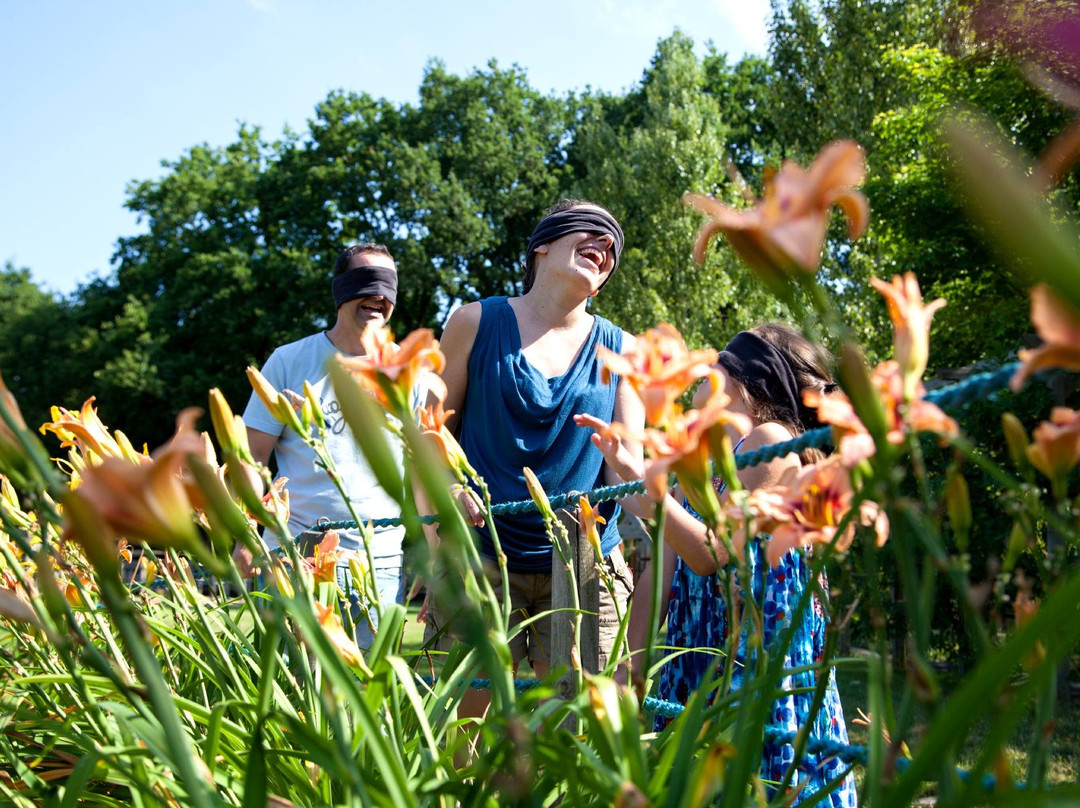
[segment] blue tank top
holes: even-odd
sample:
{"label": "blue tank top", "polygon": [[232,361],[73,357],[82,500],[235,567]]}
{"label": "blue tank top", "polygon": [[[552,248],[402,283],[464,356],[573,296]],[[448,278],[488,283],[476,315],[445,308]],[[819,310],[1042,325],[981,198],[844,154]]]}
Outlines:
{"label": "blue tank top", "polygon": [[[606,421],[612,420],[619,377],[613,376],[610,384],[602,383],[595,348],[600,345],[618,353],[622,347],[622,331],[607,320],[595,316],[593,327],[573,365],[560,377],[546,378],[524,358],[516,316],[505,296],[482,299],[482,316],[468,363],[468,384],[462,416],[460,442],[469,460],[488,485],[494,503],[530,499],[522,471],[526,466],[533,470],[549,496],[576,491],[587,492],[602,484],[603,456],[590,441],[592,430],[577,426],[571,418],[577,413],[588,413]],[[496,517],[496,527],[511,572],[550,572],[552,549],[539,512]],[[601,504],[600,513],[607,521],[601,537],[601,550],[606,557],[620,540],[615,525],[617,506],[610,502]],[[493,545],[488,529],[479,528],[481,553],[494,559]]]}

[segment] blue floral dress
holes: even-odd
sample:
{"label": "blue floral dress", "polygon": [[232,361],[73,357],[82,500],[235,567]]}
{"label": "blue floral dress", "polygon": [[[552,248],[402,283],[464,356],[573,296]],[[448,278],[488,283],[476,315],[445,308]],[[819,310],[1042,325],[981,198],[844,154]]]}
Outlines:
{"label": "blue floral dress", "polygon": [[[677,648],[723,648],[729,631],[725,587],[720,577],[727,569],[706,577],[695,574],[678,557],[675,567],[668,614],[667,644]],[[768,568],[764,542],[757,538],[747,546],[748,565],[751,572],[753,596],[763,612],[765,648],[770,647],[790,623],[790,617],[808,586],[810,567],[804,554],[795,549],[787,554],[776,568]],[[660,670],[657,695],[660,699],[685,704],[717,657],[714,653],[697,652],[674,655]],[[827,619],[818,597],[812,597],[809,608],[793,638],[784,661],[784,669],[796,669],[819,662],[823,652]],[[838,759],[809,754],[800,763],[790,786],[798,792],[793,805],[815,793],[842,773],[847,766]],[[833,672],[830,679],[822,708],[815,718],[811,735],[847,744],[848,736]],[[788,693],[776,700],[769,725],[793,733],[805,725],[813,699],[813,692]],[[793,746],[765,743],[760,775],[765,783],[779,784],[794,757]],[[849,773],[842,785],[818,805],[852,808],[857,805],[854,779]],[[780,686],[784,691],[815,687],[818,673],[807,671],[783,677]],[[732,682],[733,690],[741,686],[747,641],[746,630],[741,633]],[[657,717],[658,731],[667,721]],[[737,575],[731,590],[738,590]],[[827,583],[822,579],[822,590],[827,592]]]}

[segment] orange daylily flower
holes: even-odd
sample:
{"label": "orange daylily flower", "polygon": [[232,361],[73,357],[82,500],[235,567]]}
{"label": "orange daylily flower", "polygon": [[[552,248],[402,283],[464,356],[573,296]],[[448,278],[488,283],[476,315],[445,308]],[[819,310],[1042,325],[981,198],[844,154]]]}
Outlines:
{"label": "orange daylily flower", "polygon": [[446,420],[454,411],[444,411],[441,400],[418,409],[416,414],[422,435],[433,445],[442,460],[460,482],[464,483],[469,476],[477,476],[459,443],[445,425]]}
{"label": "orange daylily flower", "polygon": [[717,351],[713,349],[689,350],[677,329],[665,322],[637,337],[634,347],[620,355],[601,346],[597,348],[597,355],[602,365],[601,378],[604,383],[610,383],[613,374],[625,377],[644,404],[646,424],[660,426],[671,413],[672,406],[694,381],[710,373],[713,365],[717,360]]}
{"label": "orange daylily flower", "polygon": [[858,518],[852,519],[842,534],[838,532],[839,525],[851,509],[854,494],[849,471],[840,458],[835,456],[820,463],[806,466],[799,470],[789,485],[772,489],[770,500],[760,497],[752,502],[758,509],[757,531],[771,533],[766,549],[769,564],[775,567],[790,550],[809,544],[833,544],[837,550],[845,550],[851,545],[856,524],[874,526],[878,545],[883,545],[888,536],[888,518],[874,502],[861,502]]}
{"label": "orange daylily flower", "polygon": [[855,189],[865,178],[865,160],[862,148],[852,140],[831,142],[818,155],[808,170],[791,161],[784,161],[779,171],[764,177],[764,197],[748,210],[737,209],[702,194],[685,194],[684,201],[711,218],[699,230],[693,251],[694,260],[703,264],[708,243],[718,233],[723,233],[740,257],[765,280],[770,282],[801,273],[813,273],[818,268],[827,230],[830,210],[836,204],[847,217],[849,238],[855,240],[864,233],[869,221],[869,208],[865,196]]}
{"label": "orange daylily flower", "polygon": [[1080,371],[1080,314],[1075,307],[1058,296],[1048,285],[1040,283],[1031,289],[1031,320],[1037,332],[1045,344],[1037,349],[1019,351],[1019,357],[1024,364],[1011,379],[1010,386],[1013,391],[1019,391],[1030,376],[1046,369],[1057,368],[1073,371]]}
{"label": "orange daylily flower", "polygon": [[431,329],[419,329],[412,332],[399,344],[394,343],[390,328],[373,329],[368,328],[361,339],[365,355],[350,357],[339,355],[335,359],[392,414],[401,419],[409,417],[409,398],[417,380],[426,372],[441,373],[445,365],[445,359]]}
{"label": "orange daylily flower", "polygon": [[[181,476],[186,456],[200,451],[202,444],[192,426],[200,411],[188,408],[179,414],[177,434],[170,442],[155,452],[147,464],[137,465],[117,457],[105,457],[101,463],[85,469],[80,487],[69,494],[65,502],[77,497],[110,531],[119,536],[143,539],[157,547],[197,548],[199,540],[193,519],[193,507]],[[87,548],[91,558],[100,558],[98,543],[105,540],[87,521],[66,518],[65,533]]]}
{"label": "orange daylily flower", "polygon": [[885,297],[890,318],[894,327],[894,356],[903,372],[905,397],[909,400],[915,397],[915,383],[922,379],[928,359],[930,322],[935,312],[947,303],[943,298],[938,298],[925,306],[915,273],[909,272],[902,276],[897,275],[888,283],[878,278],[870,278],[870,284]]}
{"label": "orange daylily flower", "polygon": [[[893,359],[879,364],[871,374],[871,381],[882,403],[888,429],[886,437],[891,444],[900,445],[909,431],[935,433],[943,439],[959,435],[958,424],[933,403],[923,400],[925,389],[921,381],[915,380],[912,399],[906,401],[904,390],[905,380],[899,364]],[[843,464],[849,468],[872,456],[876,450],[872,439],[845,394],[837,392],[826,395],[818,391],[804,391],[803,402],[809,407],[816,408],[819,421],[832,425]]]}
{"label": "orange daylily flower", "polygon": [[1030,463],[1052,481],[1057,482],[1063,481],[1080,461],[1080,412],[1065,407],[1056,407],[1052,410],[1050,420],[1039,424],[1033,432],[1031,444],[1027,448],[1026,453]]}
{"label": "orange daylily flower", "polygon": [[135,463],[146,463],[150,459],[144,454],[137,452],[123,433],[117,430],[113,435],[100,419],[93,404],[97,397],[86,399],[78,415],[63,407],[53,406],[51,410],[52,421],[42,424],[39,431],[43,434],[50,431],[60,438],[62,448],[75,447],[91,462],[106,458],[122,458]]}
{"label": "orange daylily flower", "polygon": [[336,566],[342,554],[339,550],[340,538],[336,531],[331,530],[326,532],[323,538],[315,548],[312,556],[305,559],[306,564],[316,583],[337,583]]}
{"label": "orange daylily flower", "polygon": [[333,646],[348,666],[358,668],[370,675],[370,670],[366,664],[362,652],[353,638],[345,632],[341,616],[337,608],[316,603],[318,622]]}
{"label": "orange daylily flower", "polygon": [[606,520],[602,517],[592,505],[587,496],[579,497],[580,526],[598,559],[602,558],[601,543],[597,523],[606,524]]}

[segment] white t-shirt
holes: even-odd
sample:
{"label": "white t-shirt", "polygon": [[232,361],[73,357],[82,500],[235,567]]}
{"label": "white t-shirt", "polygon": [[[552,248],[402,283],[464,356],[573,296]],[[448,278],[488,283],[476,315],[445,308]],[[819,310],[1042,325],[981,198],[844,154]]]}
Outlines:
{"label": "white t-shirt", "polygon": [[[327,445],[357,515],[362,519],[400,517],[400,508],[379,485],[342,414],[327,369],[327,363],[338,351],[325,334],[321,332],[275,349],[260,371],[277,390],[289,389],[301,395],[305,379],[311,386],[320,403],[327,430]],[[313,526],[322,518],[333,522],[353,519],[348,508],[324,469],[316,465],[314,453],[293,430],[275,420],[253,392],[242,417],[247,426],[279,437],[275,449],[279,477],[289,478],[286,486],[290,496],[290,531],[295,535]],[[398,526],[376,527],[372,555],[377,558],[401,554],[404,529]],[[338,530],[342,549],[361,550],[360,530]],[[387,433],[400,467],[402,450],[399,439]],[[277,537],[268,530],[266,537],[270,547],[277,546]]]}

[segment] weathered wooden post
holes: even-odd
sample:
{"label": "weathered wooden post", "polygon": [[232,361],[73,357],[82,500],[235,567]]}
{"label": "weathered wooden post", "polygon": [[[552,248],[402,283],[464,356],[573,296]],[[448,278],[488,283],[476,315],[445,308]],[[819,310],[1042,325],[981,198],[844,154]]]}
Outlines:
{"label": "weathered wooden post", "polygon": [[[587,672],[594,673],[599,670],[599,578],[597,572],[597,558],[592,546],[584,536],[580,519],[580,508],[557,510],[557,515],[567,534],[569,565],[577,584],[578,602],[581,613],[579,646],[581,667]],[[555,611],[552,617],[552,644],[550,660],[553,667],[564,667],[566,671],[559,681],[560,695],[569,699],[576,695],[576,678],[571,659],[574,642],[574,620],[571,576],[558,552],[554,552],[552,564],[552,607]]]}

